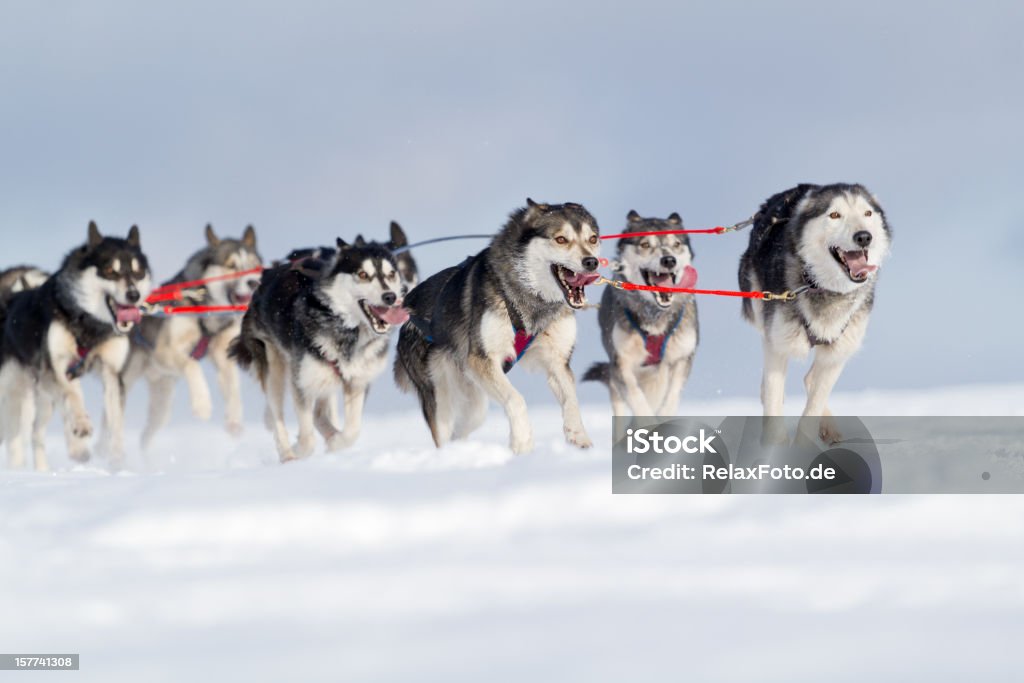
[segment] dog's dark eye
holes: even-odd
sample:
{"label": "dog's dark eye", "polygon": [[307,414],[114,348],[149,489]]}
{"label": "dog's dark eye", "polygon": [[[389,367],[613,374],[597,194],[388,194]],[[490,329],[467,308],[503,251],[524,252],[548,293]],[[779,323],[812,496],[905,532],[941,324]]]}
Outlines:
{"label": "dog's dark eye", "polygon": [[368,273],[364,271],[360,271],[358,274],[359,279],[364,281],[370,279],[370,277]]}
{"label": "dog's dark eye", "polygon": [[645,241],[641,242],[640,247],[642,249],[647,249],[650,247],[650,243],[648,241]]}
{"label": "dog's dark eye", "polygon": [[867,210],[865,213],[866,218],[867,217],[871,217],[873,215],[873,211],[872,210]]}
{"label": "dog's dark eye", "polygon": [[832,219],[838,219],[842,216],[841,215],[838,211],[834,211],[828,215]]}
{"label": "dog's dark eye", "polygon": [[103,275],[106,277],[110,278],[114,276],[115,275],[115,271],[111,267],[107,267],[103,269]]}
{"label": "dog's dark eye", "polygon": [[589,239],[590,244],[597,244],[599,240],[599,239],[596,235],[592,235]]}
{"label": "dog's dark eye", "polygon": [[386,275],[387,279],[392,280],[396,279],[397,275],[397,271],[393,271]]}
{"label": "dog's dark eye", "polygon": [[563,245],[568,243],[568,239],[563,236],[559,236],[555,238],[555,242],[559,244]]}

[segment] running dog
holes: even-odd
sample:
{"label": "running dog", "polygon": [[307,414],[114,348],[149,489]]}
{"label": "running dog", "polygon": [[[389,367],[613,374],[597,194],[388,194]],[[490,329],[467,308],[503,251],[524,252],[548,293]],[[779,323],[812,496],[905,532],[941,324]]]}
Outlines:
{"label": "running dog", "polygon": [[[610,361],[595,364],[584,374],[583,381],[600,381],[608,385],[614,415],[659,416],[675,416],[680,395],[691,370],[699,335],[696,300],[692,294],[661,292],[632,292],[609,287],[603,293],[598,316],[603,344]],[[692,265],[693,255],[688,236],[681,235],[649,235],[622,238],[618,241],[616,270],[622,279],[632,283],[672,288],[693,288],[698,274]],[[666,219],[642,218],[635,210],[628,213],[626,233],[656,232],[682,229],[683,221],[676,212]]]}
{"label": "running dog", "polygon": [[141,249],[138,227],[132,226],[126,239],[102,236],[95,223],[89,223],[87,243],[69,253],[58,271],[37,288],[13,294],[3,313],[0,347],[0,407],[12,468],[24,465],[25,429],[24,410],[34,408],[35,415],[31,437],[37,470],[48,469],[44,442],[45,428],[58,401],[62,409],[69,457],[82,463],[90,457],[88,440],[93,428],[84,403],[80,377],[96,367],[103,383],[104,416],[100,447],[116,468],[123,462],[123,387],[119,376],[129,353],[128,334],[142,321],[139,305],[152,289],[148,262]]}
{"label": "running dog", "polygon": [[[175,315],[167,317],[147,317],[131,334],[131,352],[123,373],[124,384],[129,389],[139,378],[145,378],[149,388],[149,406],[147,420],[141,437],[142,449],[148,448],[156,432],[167,423],[171,412],[174,386],[183,376],[188,387],[193,415],[203,420],[211,419],[212,407],[210,392],[200,361],[208,356],[216,369],[218,382],[225,401],[225,427],[230,434],[237,435],[242,431],[242,401],[238,366],[228,358],[228,345],[240,332],[242,314],[213,316]],[[262,265],[254,228],[248,225],[240,239],[220,238],[209,224],[205,230],[206,246],[192,255],[183,269],[165,285],[241,274],[260,269]],[[208,282],[201,287],[183,290],[186,305],[248,305],[260,280],[259,272],[243,276]]]}
{"label": "running dog", "polygon": [[787,363],[790,357],[804,357],[814,349],[814,361],[805,378],[807,401],[802,415],[821,417],[818,434],[825,443],[835,443],[841,438],[829,416],[828,398],[848,358],[861,347],[872,308],[878,272],[890,249],[891,232],[879,202],[862,185],[836,184],[823,186],[803,184],[770,197],[756,215],[749,245],[740,262],[739,281],[741,290],[781,292],[807,288],[793,301],[743,301],[743,316],[763,334],[764,372],[760,393],[765,417],[782,415]]}
{"label": "running dog", "polygon": [[[390,331],[409,317],[401,303],[406,290],[394,255],[385,245],[357,238],[351,246],[339,238],[333,256],[327,260],[309,257],[280,265],[265,271],[250,307],[244,317],[240,336],[230,346],[229,353],[244,369],[252,368],[267,397],[267,420],[282,462],[310,456],[315,446],[315,429],[323,436],[331,452],[350,446],[359,435],[364,402],[370,382],[385,369]],[[298,421],[298,439],[294,446],[290,443],[283,415],[285,389],[290,383]],[[333,418],[336,392],[340,384],[343,390],[345,422],[340,430]]]}
{"label": "running dog", "polygon": [[486,416],[487,396],[501,403],[510,421],[510,445],[515,454],[533,450],[533,439],[524,399],[505,375],[517,361],[546,372],[549,385],[562,407],[565,436],[569,442],[584,448],[592,445],[582,423],[570,361],[576,338],[575,312],[586,305],[584,287],[597,280],[599,237],[597,221],[579,204],[542,205],[527,199],[527,207],[515,211],[487,249],[426,279],[405,299],[412,318],[400,332],[394,375],[400,389],[416,392],[435,444],[439,447],[453,438],[463,438],[478,427]]}

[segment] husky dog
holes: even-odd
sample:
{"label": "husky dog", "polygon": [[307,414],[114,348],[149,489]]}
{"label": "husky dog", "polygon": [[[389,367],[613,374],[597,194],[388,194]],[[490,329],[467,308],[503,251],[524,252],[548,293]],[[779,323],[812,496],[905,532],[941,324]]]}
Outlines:
{"label": "husky dog", "polygon": [[48,469],[44,445],[45,428],[57,402],[62,407],[69,457],[82,463],[89,458],[88,438],[93,427],[84,404],[80,376],[97,367],[103,384],[104,416],[100,447],[117,467],[123,461],[123,389],[120,376],[129,351],[128,334],[141,322],[140,304],[152,288],[148,262],[141,249],[138,227],[132,226],[126,239],[102,236],[95,223],[89,223],[87,243],[69,253],[59,270],[38,288],[14,294],[3,313],[0,347],[0,398],[11,467],[23,466],[25,440],[23,410],[34,405],[35,415],[32,437],[36,469]]}
{"label": "husky dog", "polygon": [[32,266],[16,266],[0,272],[0,306],[4,305],[16,293],[36,288],[43,284],[50,275],[44,271]]}
{"label": "husky dog", "polygon": [[[211,395],[199,361],[208,356],[216,369],[218,382],[226,404],[225,424],[229,433],[238,435],[242,428],[242,402],[238,367],[227,358],[228,345],[239,333],[242,314],[207,317],[185,315],[146,318],[131,334],[131,354],[122,374],[127,389],[143,376],[149,385],[148,417],[141,437],[143,449],[149,446],[156,432],[167,423],[170,416],[174,386],[182,376],[188,387],[193,415],[203,420],[210,419],[212,412]],[[192,255],[183,269],[164,285],[242,273],[260,268],[262,264],[253,227],[248,225],[240,239],[219,238],[210,224],[205,229],[206,246]],[[184,291],[187,305],[248,305],[259,282],[259,274],[210,282],[199,288]]]}
{"label": "husky dog", "polygon": [[[602,341],[609,358],[609,363],[596,363],[584,374],[583,381],[595,380],[608,384],[614,415],[662,416],[675,415],[680,394],[689,375],[698,342],[697,304],[693,295],[658,292],[631,292],[609,287],[603,293],[599,313]],[[665,287],[693,288],[698,274],[692,265],[693,254],[687,235],[632,236],[618,240],[616,271],[628,282]],[[681,229],[683,222],[676,212],[666,219],[642,218],[635,210],[628,213],[626,233],[640,233]]]}
{"label": "husky dog", "polygon": [[525,366],[543,369],[553,392],[561,404],[566,440],[582,448],[591,446],[580,416],[573,375],[569,367],[576,336],[575,311],[586,306],[584,287],[597,279],[599,236],[597,221],[579,204],[540,205],[528,199],[528,206],[515,211],[487,249],[424,280],[405,300],[412,319],[401,329],[394,371],[397,384],[405,391],[415,390],[436,446],[467,435],[483,423],[489,395],[503,406],[511,425],[510,446],[516,454],[532,450],[533,440],[524,399],[505,375],[520,358]]}
{"label": "husky dog", "polygon": [[803,416],[821,416],[819,434],[823,441],[834,444],[840,437],[829,417],[828,398],[848,358],[858,350],[863,340],[874,298],[877,273],[890,248],[891,233],[883,211],[876,199],[862,185],[838,184],[824,186],[804,184],[770,197],[757,212],[749,244],[740,261],[739,282],[741,290],[781,292],[809,287],[793,301],[743,301],[743,315],[763,334],[764,368],[761,395],[765,417],[782,415],[787,360],[791,357],[804,357],[813,349],[815,353],[813,363],[804,380],[808,395]]}
{"label": "husky dog", "polygon": [[[416,286],[419,282],[417,265],[410,252],[408,239],[404,231],[397,222],[392,221],[390,225],[390,240],[383,245],[393,252],[404,284],[410,289]],[[335,257],[337,251],[336,247],[322,246],[323,247],[296,249],[288,255],[287,260],[292,262],[310,258],[321,261],[329,261]]]}
{"label": "husky dog", "polygon": [[[358,238],[351,246],[339,238],[334,255],[327,261],[313,258],[282,264],[265,271],[251,306],[244,317],[240,336],[231,344],[229,354],[244,368],[252,367],[267,396],[267,420],[282,462],[309,456],[315,447],[314,429],[320,432],[331,452],[351,445],[360,433],[362,412],[369,384],[385,367],[390,331],[409,317],[401,305],[405,290],[394,254],[384,245]],[[297,443],[291,446],[283,417],[285,385],[290,383],[299,425]],[[343,388],[345,421],[341,430],[333,419],[334,397],[339,384]]]}

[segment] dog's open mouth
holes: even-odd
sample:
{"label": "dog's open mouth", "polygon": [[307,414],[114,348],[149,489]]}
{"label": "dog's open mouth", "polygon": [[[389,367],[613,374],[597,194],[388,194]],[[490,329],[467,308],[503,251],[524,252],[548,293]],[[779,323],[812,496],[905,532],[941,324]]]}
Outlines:
{"label": "dog's open mouth", "polygon": [[244,293],[240,293],[232,290],[229,294],[229,299],[233,305],[243,305],[248,306],[252,300],[252,292]]}
{"label": "dog's open mouth", "polygon": [[841,266],[845,271],[850,279],[854,282],[860,283],[866,281],[870,274],[878,269],[878,265],[873,265],[868,263],[868,252],[866,249],[862,250],[843,250],[838,247],[831,247],[830,251],[833,257]]}
{"label": "dog's open mouth", "polygon": [[399,325],[408,320],[409,314],[407,310],[400,305],[388,306],[379,306],[371,305],[364,299],[359,302],[360,306],[367,318],[374,332],[381,334],[386,333],[392,325]]}
{"label": "dog's open mouth", "polygon": [[106,302],[111,314],[115,327],[119,332],[126,333],[132,330],[135,325],[141,323],[142,318],[142,314],[141,310],[138,306],[121,304],[111,297],[108,296]]}
{"label": "dog's open mouth", "polygon": [[562,290],[566,300],[570,307],[577,309],[584,308],[586,301],[584,287],[598,280],[600,276],[597,272],[587,273],[580,273],[555,263],[551,268],[555,278]]}
{"label": "dog's open mouth", "polygon": [[[685,266],[681,274],[673,271],[659,272],[641,269],[641,274],[647,286],[669,288],[692,288],[697,282],[697,270],[691,266]],[[656,291],[651,293],[659,306],[665,307],[671,304],[674,292],[667,292]]]}

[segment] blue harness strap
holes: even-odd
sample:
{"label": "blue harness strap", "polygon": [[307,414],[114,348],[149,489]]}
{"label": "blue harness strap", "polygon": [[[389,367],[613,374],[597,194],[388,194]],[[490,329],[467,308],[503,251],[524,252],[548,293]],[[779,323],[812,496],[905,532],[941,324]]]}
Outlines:
{"label": "blue harness strap", "polygon": [[672,325],[664,334],[658,335],[649,335],[641,328],[631,313],[627,310],[624,311],[627,319],[633,329],[640,335],[644,342],[648,354],[643,366],[647,366],[658,365],[662,361],[667,344],[672,335],[685,317],[685,304],[679,316]]}

